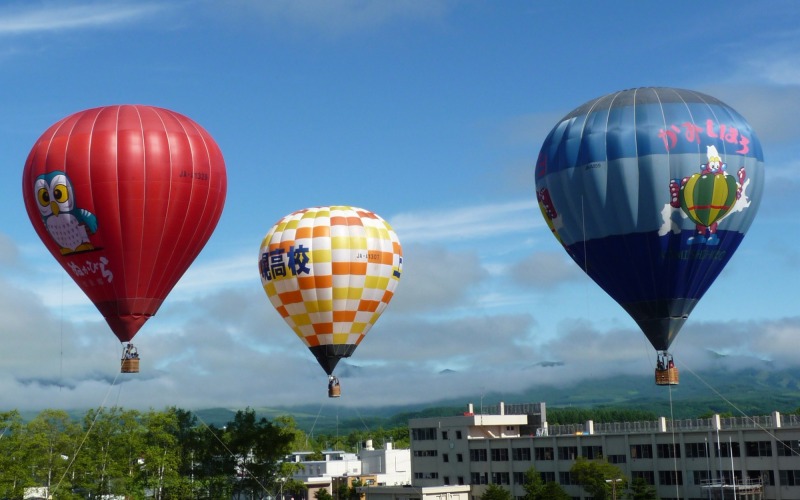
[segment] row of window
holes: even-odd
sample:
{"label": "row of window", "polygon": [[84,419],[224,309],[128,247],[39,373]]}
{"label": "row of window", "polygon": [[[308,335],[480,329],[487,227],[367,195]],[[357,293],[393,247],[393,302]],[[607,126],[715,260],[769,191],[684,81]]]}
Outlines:
{"label": "row of window", "polygon": [[[745,445],[745,454],[749,457],[772,456],[772,448],[771,441],[747,441]],[[685,443],[685,457],[690,458],[701,458],[711,456],[709,442],[698,443]],[[800,456],[800,439],[777,443],[777,456]],[[740,447],[738,441],[733,443],[716,443],[716,456],[741,456]],[[411,428],[411,440],[437,440],[438,428]],[[658,458],[680,458],[680,450],[677,445],[665,444],[658,444]],[[652,445],[631,445],[631,458],[653,458],[652,451]],[[545,447],[538,448],[534,449],[535,460],[553,460],[553,449]],[[530,460],[530,448],[512,448],[512,460],[518,460],[525,461]],[[577,455],[577,447],[559,447],[559,460],[574,459]],[[601,446],[585,446],[582,455],[587,458],[599,458],[602,454]],[[442,429],[440,437],[444,440],[448,440],[450,436],[448,431]],[[462,430],[454,430],[455,439],[463,439]],[[506,455],[492,460],[508,460],[506,451]],[[634,456],[637,451],[642,455]]]}
{"label": "row of window", "polygon": [[[533,456],[536,461],[551,461],[557,456],[559,460],[574,460],[579,456],[589,459],[598,459],[604,457],[602,446],[582,446],[580,456],[578,446],[557,447],[557,455],[552,447],[535,447]],[[531,461],[531,448],[512,448],[510,456],[508,448],[489,449],[470,449],[470,460],[474,462],[490,461]],[[676,444],[665,443],[655,445],[655,450],[652,444],[638,444],[630,446],[630,458],[635,459],[672,458],[681,458],[681,448]],[[716,453],[712,454],[708,443],[685,443],[684,450],[686,458],[723,457],[737,457],[741,456],[739,443],[719,443]],[[747,441],[745,445],[745,454],[749,457],[772,457],[772,441]],[[800,443],[795,440],[777,444],[777,454],[781,456],[800,455]],[[626,455],[618,454],[605,457],[612,463],[626,463]],[[414,450],[414,456],[437,456],[436,450]],[[447,454],[443,454],[443,461],[448,462]],[[458,461],[462,461],[460,453]]]}
{"label": "row of window", "polygon": [[[437,440],[437,428],[433,427],[429,428],[411,428],[411,440]],[[463,438],[462,431],[457,429],[455,432],[455,438],[459,440]],[[449,437],[448,431],[442,431],[442,439],[446,441]]]}
{"label": "row of window", "polygon": [[[512,479],[514,484],[520,485],[525,483],[525,472],[510,473],[506,472],[472,472],[470,476],[470,484],[477,485],[493,484],[508,485]],[[683,485],[682,471],[657,471],[658,484],[663,486],[678,485]],[[749,470],[746,475],[750,481],[761,481],[763,485],[775,486],[773,470]],[[780,482],[782,486],[800,486],[800,470],[780,470]],[[656,485],[656,471],[631,471],[632,479],[642,478],[650,485]],[[570,471],[558,472],[558,483],[562,485],[579,485]],[[709,480],[708,471],[693,471],[693,483],[700,486]],[[415,472],[415,479],[438,479],[438,472]],[[541,480],[546,483],[556,481],[556,472],[540,472]],[[727,483],[731,483],[730,471],[723,471],[723,480]],[[448,476],[443,476],[443,485],[450,485],[452,479]],[[735,479],[738,483],[742,482],[741,472],[736,470]],[[459,475],[456,479],[456,484],[464,485],[464,477]]]}

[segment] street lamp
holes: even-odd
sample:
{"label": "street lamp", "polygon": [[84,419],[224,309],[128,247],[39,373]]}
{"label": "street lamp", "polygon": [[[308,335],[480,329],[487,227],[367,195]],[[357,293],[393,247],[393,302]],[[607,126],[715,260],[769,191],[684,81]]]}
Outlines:
{"label": "street lamp", "polygon": [[615,479],[606,479],[605,481],[606,483],[610,483],[612,488],[612,500],[616,500],[616,484],[623,481],[620,477]]}

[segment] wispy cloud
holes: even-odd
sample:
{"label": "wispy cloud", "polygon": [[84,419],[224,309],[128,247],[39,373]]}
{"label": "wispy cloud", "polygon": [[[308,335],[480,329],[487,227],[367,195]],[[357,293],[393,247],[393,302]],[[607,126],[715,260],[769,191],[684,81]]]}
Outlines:
{"label": "wispy cloud", "polygon": [[165,9],[165,6],[153,3],[139,2],[126,3],[122,2],[89,2],[69,5],[52,2],[54,3],[36,4],[28,3],[0,8],[0,36],[6,36],[117,25],[124,23],[136,21],[155,14]]}
{"label": "wispy cloud", "polygon": [[457,240],[484,239],[500,233],[528,231],[544,222],[539,214],[536,202],[532,200],[513,201],[505,203],[480,205],[430,212],[404,213],[391,218],[390,222],[403,243],[420,242],[430,243],[448,240]]}

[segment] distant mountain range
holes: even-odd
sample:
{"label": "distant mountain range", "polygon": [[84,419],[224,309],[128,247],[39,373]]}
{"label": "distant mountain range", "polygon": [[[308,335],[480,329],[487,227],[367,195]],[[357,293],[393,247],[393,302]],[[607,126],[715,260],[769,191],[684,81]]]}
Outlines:
{"label": "distant mountain range", "polygon": [[[253,408],[258,416],[271,420],[280,415],[291,415],[304,432],[346,434],[354,430],[369,428],[393,428],[406,425],[410,418],[441,415],[459,415],[465,411],[469,403],[475,404],[475,413],[479,412],[478,402],[482,400],[484,407],[495,406],[501,401],[507,404],[545,402],[547,408],[577,407],[582,408],[618,408],[643,410],[678,420],[716,413],[738,416],[764,415],[776,410],[784,413],[793,412],[800,407],[800,368],[784,370],[746,369],[738,371],[706,372],[694,375],[681,372],[680,386],[656,386],[652,376],[619,376],[586,380],[578,384],[563,386],[536,386],[523,393],[502,393],[476,394],[471,398],[450,399],[413,405],[360,409],[302,406],[265,408]],[[194,411],[205,423],[221,426],[232,420],[238,409],[213,408]]]}

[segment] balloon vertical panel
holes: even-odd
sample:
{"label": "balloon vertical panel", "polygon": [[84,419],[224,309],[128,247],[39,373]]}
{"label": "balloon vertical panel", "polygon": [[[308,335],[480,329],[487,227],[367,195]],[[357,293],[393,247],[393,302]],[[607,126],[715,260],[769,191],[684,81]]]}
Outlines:
{"label": "balloon vertical panel", "polygon": [[[120,341],[130,341],[147,319],[156,313],[165,298],[202,249],[218,223],[226,198],[227,180],[222,152],[207,131],[186,116],[161,108],[138,105],[117,105],[86,110],[67,117],[50,127],[33,146],[24,169],[22,189],[28,213],[35,230],[49,250],[100,311]],[[61,204],[47,198],[58,194],[60,188],[75,195]]]}
{"label": "balloon vertical panel", "polygon": [[536,168],[536,193],[546,222],[572,258],[639,323],[653,346],[666,351],[686,318],[736,250],[755,215],[763,188],[764,157],[756,133],[737,112],[712,96],[686,90],[663,88],[642,88],[618,92],[592,100],[565,116],[553,129],[542,145]]}

